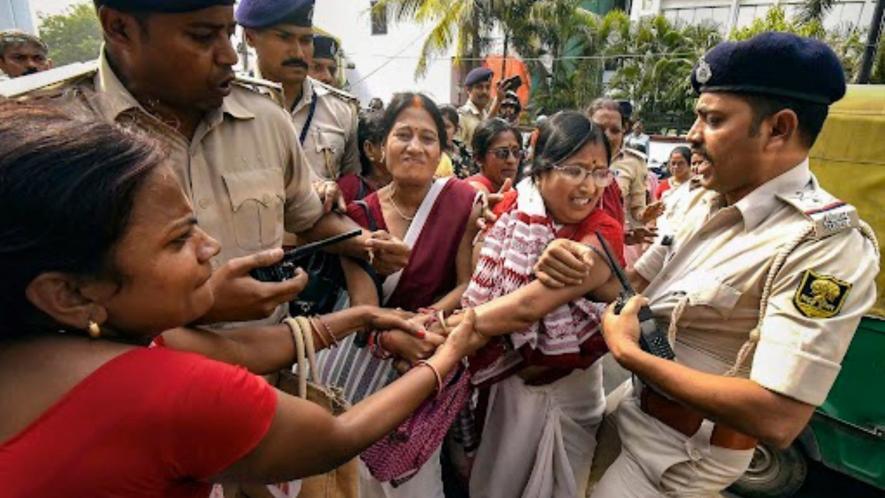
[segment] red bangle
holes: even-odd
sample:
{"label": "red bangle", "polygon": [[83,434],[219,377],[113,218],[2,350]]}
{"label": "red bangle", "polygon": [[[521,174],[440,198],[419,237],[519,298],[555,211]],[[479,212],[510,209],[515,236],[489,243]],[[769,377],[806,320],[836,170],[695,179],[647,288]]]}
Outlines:
{"label": "red bangle", "polygon": [[389,351],[385,349],[381,343],[381,339],[385,331],[371,333],[369,340],[369,349],[373,357],[383,360],[391,359],[393,356]]}

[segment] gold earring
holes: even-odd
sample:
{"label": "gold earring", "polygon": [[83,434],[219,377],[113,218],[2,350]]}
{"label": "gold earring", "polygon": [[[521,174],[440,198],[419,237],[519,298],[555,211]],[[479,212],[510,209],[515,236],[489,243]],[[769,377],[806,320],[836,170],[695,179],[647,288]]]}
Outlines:
{"label": "gold earring", "polygon": [[88,326],[88,331],[90,338],[95,339],[100,338],[101,334],[101,330],[99,325],[97,322],[90,320]]}

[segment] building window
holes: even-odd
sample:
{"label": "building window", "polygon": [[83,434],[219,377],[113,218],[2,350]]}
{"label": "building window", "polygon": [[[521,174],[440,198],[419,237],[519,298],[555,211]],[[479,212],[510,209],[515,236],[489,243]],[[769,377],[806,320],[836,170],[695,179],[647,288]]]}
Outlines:
{"label": "building window", "polygon": [[387,13],[386,9],[376,9],[377,0],[373,0],[370,2],[371,16],[371,35],[383,35],[387,34]]}

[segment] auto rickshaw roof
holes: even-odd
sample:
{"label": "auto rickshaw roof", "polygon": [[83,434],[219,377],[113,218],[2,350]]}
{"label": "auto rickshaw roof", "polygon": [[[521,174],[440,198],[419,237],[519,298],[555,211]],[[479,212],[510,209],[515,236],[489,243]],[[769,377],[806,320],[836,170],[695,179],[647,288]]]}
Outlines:
{"label": "auto rickshaw roof", "polygon": [[[861,218],[871,225],[879,241],[885,240],[885,85],[849,85],[846,97],[831,106],[829,115],[823,129],[810,153],[810,166],[825,190],[856,207]],[[877,280],[878,297],[870,315],[885,319],[885,272],[880,271]],[[884,266],[880,255],[880,269]]]}

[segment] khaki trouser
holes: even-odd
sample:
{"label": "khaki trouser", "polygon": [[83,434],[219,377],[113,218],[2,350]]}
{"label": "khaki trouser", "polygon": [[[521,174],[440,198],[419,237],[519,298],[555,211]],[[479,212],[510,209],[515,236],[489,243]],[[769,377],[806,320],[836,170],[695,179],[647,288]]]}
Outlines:
{"label": "khaki trouser", "polygon": [[713,446],[709,443],[714,424],[706,419],[697,432],[690,437],[678,432],[641,410],[637,391],[630,385],[624,398],[614,413],[614,417],[621,443],[621,453],[608,469],[593,491],[591,498],[709,497],[719,497],[719,493],[743,475],[749,464],[754,450],[734,450]]}

